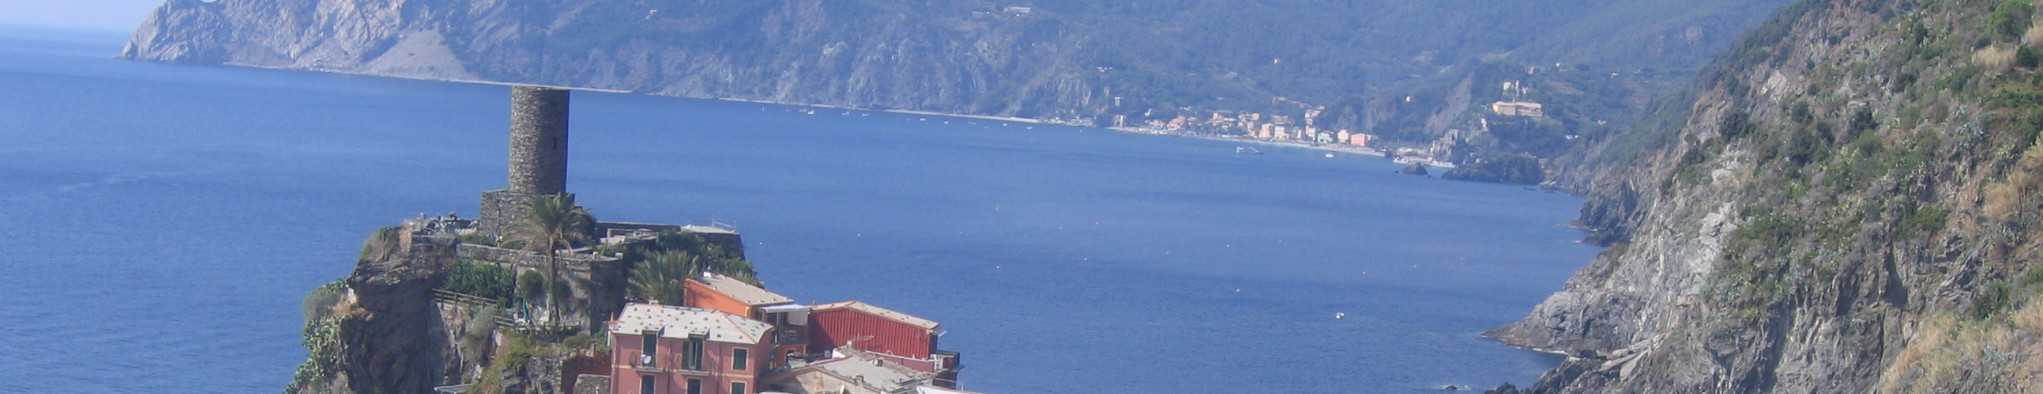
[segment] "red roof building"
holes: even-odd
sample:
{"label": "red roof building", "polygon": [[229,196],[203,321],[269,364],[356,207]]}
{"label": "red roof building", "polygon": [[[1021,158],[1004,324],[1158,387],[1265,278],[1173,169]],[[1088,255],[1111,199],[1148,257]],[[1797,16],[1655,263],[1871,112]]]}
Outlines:
{"label": "red roof building", "polygon": [[848,301],[810,307],[809,330],[809,352],[813,354],[826,352],[839,347],[848,347],[880,356],[891,362],[920,371],[938,374],[936,384],[945,387],[955,387],[956,372],[960,367],[957,353],[937,349],[937,341],[942,332],[940,323],[857,301]]}

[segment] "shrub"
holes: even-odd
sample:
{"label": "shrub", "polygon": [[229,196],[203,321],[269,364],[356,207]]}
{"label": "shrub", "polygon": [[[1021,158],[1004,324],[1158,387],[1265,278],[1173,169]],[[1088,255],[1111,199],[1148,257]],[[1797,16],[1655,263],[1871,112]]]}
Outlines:
{"label": "shrub", "polygon": [[1949,209],[1938,207],[1916,207],[1902,220],[1902,235],[1907,236],[1918,236],[1931,234],[1940,231],[1944,228],[1949,213]]}
{"label": "shrub", "polygon": [[2028,288],[2033,292],[2043,292],[2043,283],[2043,265],[2037,265],[2026,272],[2021,278],[2020,282],[2024,288]]}
{"label": "shrub", "polygon": [[[1725,115],[1718,132],[1725,138],[1732,138],[1743,135],[1747,135],[1757,130],[1757,125],[1752,122],[1748,113],[1743,110],[1735,110]],[[1806,113],[1808,109],[1805,103],[1797,108],[1802,112]]]}
{"label": "shrub", "polygon": [[533,299],[543,294],[545,290],[545,280],[544,275],[536,271],[527,271],[518,276],[517,282],[518,296],[528,300]]}
{"label": "shrub", "polygon": [[2031,25],[2030,21],[2034,12],[2034,6],[2027,0],[2005,0],[1995,6],[1989,17],[1988,26],[1991,32],[2010,39],[2020,37]]}
{"label": "shrub", "polygon": [[2010,285],[2004,281],[1996,281],[1989,284],[1976,293],[1970,308],[1970,315],[1976,319],[1986,319],[1994,316],[2007,307],[2010,302],[2012,290]]}
{"label": "shrub", "polygon": [[470,232],[458,236],[458,241],[462,243],[490,246],[498,246],[497,240],[492,236],[479,232]]}
{"label": "shrub", "polygon": [[302,302],[301,306],[307,323],[333,317],[333,307],[344,300],[346,285],[344,280],[336,280],[315,288]]}
{"label": "shrub", "polygon": [[398,234],[399,228],[395,226],[381,228],[365,240],[358,256],[358,262],[378,262],[387,260],[398,250]]}
{"label": "shrub", "polygon": [[456,262],[450,270],[448,280],[440,284],[439,289],[486,298],[502,300],[513,296],[515,277],[511,270],[493,264],[477,263],[463,259]]}

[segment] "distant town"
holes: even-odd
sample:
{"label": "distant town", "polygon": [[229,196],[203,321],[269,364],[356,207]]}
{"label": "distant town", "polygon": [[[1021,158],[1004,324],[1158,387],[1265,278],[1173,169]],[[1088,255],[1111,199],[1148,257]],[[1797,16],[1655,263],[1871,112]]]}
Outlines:
{"label": "distant town", "polygon": [[[1208,117],[1181,116],[1167,119],[1152,119],[1131,124],[1125,115],[1116,116],[1113,124],[1108,129],[1124,132],[1255,143],[1340,151],[1387,157],[1399,163],[1424,165],[1433,167],[1454,168],[1454,164],[1444,159],[1460,135],[1456,130],[1450,130],[1448,134],[1424,147],[1406,147],[1392,148],[1381,146],[1379,136],[1342,129],[1319,128],[1319,119],[1326,110],[1325,106],[1308,106],[1302,119],[1293,116],[1223,110],[1212,111]],[[1545,117],[1544,106],[1537,101],[1496,101],[1488,107],[1490,113],[1498,116]],[[1507,92],[1522,89],[1515,81],[1502,86]],[[1279,97],[1274,100],[1305,106],[1309,105]],[[1065,123],[1080,126],[1093,126],[1085,122]]]}

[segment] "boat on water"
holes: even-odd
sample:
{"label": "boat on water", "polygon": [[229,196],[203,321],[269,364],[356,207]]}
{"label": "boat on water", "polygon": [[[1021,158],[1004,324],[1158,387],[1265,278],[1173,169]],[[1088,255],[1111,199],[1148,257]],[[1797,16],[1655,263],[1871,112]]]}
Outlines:
{"label": "boat on water", "polygon": [[1262,154],[1261,151],[1253,147],[1241,146],[1238,146],[1235,151],[1236,153],[1257,154]]}

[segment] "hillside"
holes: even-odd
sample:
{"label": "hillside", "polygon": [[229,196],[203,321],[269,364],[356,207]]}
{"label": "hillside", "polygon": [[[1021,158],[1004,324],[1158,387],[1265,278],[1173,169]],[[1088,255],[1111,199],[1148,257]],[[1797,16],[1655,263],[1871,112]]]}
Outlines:
{"label": "hillside", "polygon": [[[1670,81],[1685,80],[1703,60],[1785,0],[1739,0],[1722,2],[1581,0],[1559,1],[1356,1],[1262,0],[1112,1],[1042,0],[1029,2],[864,0],[782,0],[730,2],[663,0],[526,2],[421,0],[283,0],[258,2],[171,0],[140,27],[122,57],[141,60],[327,71],[432,79],[485,80],[615,89],[654,94],[1100,122],[1125,114],[1138,120],[1209,115],[1212,110],[1271,112],[1300,118],[1307,107],[1389,100],[1465,87],[1482,63],[1515,70],[1561,64],[1579,76],[1622,73],[1629,82],[1591,89],[1556,86],[1557,99],[1571,92],[1593,101],[1604,89],[1639,98]],[[1422,144],[1470,120],[1484,104],[1441,100],[1417,108],[1364,111],[1338,124]],[[1644,100],[1593,103],[1572,127],[1600,119],[1622,123]],[[1559,126],[1537,129],[1548,140],[1564,132]],[[1446,117],[1429,128],[1417,119]]]}
{"label": "hillside", "polygon": [[1807,0],[1788,6],[1713,62],[1690,88],[1653,106],[1654,111],[1628,131],[1594,139],[1590,153],[1567,160],[1580,177],[1568,181],[1591,192],[1581,220],[1610,248],[1522,321],[1490,334],[1511,344],[1566,352],[1572,357],[1529,389],[1539,392],[2043,392],[2043,241],[2043,149],[2036,149],[2043,120],[2043,30],[2035,21],[2035,5],[2026,1]]}

